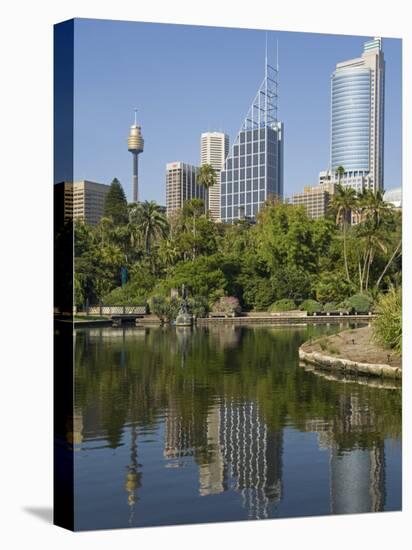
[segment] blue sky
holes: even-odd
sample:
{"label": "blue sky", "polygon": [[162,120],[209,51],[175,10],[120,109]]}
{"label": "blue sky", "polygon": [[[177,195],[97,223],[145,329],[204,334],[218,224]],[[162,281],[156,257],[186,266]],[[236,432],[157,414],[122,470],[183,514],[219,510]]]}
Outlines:
{"label": "blue sky", "polygon": [[[74,88],[74,178],[109,183],[115,176],[120,180],[129,199],[131,191],[131,155],[127,150],[127,137],[135,106],[139,109],[138,118],[145,141],[145,149],[139,158],[139,200],[154,200],[165,205],[165,163],[179,160],[198,165],[200,154],[200,134],[205,131],[222,130],[229,134],[231,144],[264,76],[265,31],[240,29],[77,19],[75,23]],[[316,183],[319,171],[329,166],[330,76],[337,62],[360,56],[368,36],[363,37],[268,31],[269,56],[275,64],[277,39],[279,44],[279,103],[278,118],[285,123],[285,196],[301,190],[304,185]],[[383,39],[383,47],[386,63],[385,138],[385,189],[397,187],[401,182],[401,39]]]}

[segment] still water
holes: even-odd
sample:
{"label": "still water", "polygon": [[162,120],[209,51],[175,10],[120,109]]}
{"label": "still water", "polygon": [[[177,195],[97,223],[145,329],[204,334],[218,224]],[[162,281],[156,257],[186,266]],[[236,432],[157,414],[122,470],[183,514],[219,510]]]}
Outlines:
{"label": "still water", "polygon": [[269,326],[251,327],[212,326],[208,328],[96,328],[75,330],[75,529],[92,529],[238,520],[397,510],[401,509],[401,390],[394,384],[339,379],[299,365],[298,346],[309,337],[338,330],[334,326],[285,328]]}

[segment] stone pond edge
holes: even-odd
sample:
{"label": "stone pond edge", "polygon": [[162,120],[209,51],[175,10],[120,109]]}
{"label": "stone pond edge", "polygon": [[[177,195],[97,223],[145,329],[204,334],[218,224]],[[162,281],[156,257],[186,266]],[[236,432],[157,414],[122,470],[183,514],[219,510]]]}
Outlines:
{"label": "stone pond edge", "polygon": [[306,352],[301,348],[306,344],[303,344],[299,349],[299,359],[305,363],[329,370],[339,371],[342,373],[348,373],[366,376],[382,377],[396,379],[402,379],[402,369],[398,367],[393,367],[389,365],[383,364],[362,363],[346,359],[333,357],[322,354],[318,352]]}

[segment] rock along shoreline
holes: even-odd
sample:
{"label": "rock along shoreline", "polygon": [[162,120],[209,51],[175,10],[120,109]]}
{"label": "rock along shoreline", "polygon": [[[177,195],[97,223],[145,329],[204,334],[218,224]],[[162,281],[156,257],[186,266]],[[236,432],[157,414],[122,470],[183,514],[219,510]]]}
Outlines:
{"label": "rock along shoreline", "polygon": [[325,370],[336,371],[345,374],[345,373],[363,376],[381,377],[402,380],[402,368],[386,364],[376,363],[367,363],[333,356],[317,351],[307,351],[307,348],[316,344],[318,340],[313,342],[305,342],[299,349],[299,359],[303,362]]}

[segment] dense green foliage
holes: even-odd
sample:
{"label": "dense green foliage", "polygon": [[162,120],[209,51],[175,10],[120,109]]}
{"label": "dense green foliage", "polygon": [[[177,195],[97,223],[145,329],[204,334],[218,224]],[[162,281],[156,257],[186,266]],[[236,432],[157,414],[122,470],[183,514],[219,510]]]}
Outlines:
{"label": "dense green foliage", "polygon": [[388,348],[392,348],[400,355],[402,351],[402,296],[401,289],[391,288],[387,293],[380,296],[377,302],[376,309],[377,317],[373,324],[373,328],[375,339],[381,344]]}
{"label": "dense green foliage", "polygon": [[294,301],[291,299],[286,298],[288,299],[282,299],[275,302],[270,306],[269,311],[272,312],[280,312],[291,311],[296,309],[296,305]]}
{"label": "dense green foliage", "polygon": [[[93,227],[77,223],[75,230],[75,293],[77,305],[102,301],[109,304],[131,304],[149,300],[151,296],[170,296],[170,291],[185,285],[191,298],[207,300],[207,309],[223,296],[232,296],[238,299],[243,310],[265,311],[280,300],[292,300],[296,308],[309,299],[323,304],[334,303],[343,309],[366,310],[364,304],[392,285],[401,285],[401,215],[384,202],[381,195],[365,191],[359,196],[340,187],[332,201],[330,217],[312,221],[303,208],[273,200],[267,202],[257,217],[256,224],[244,219],[232,225],[212,222],[203,200],[195,199],[186,202],[182,210],[167,218],[155,202],[128,205],[124,216],[125,205],[119,182],[111,184],[116,191],[118,210],[111,205],[98,225]],[[121,268],[127,268],[128,280],[122,287]],[[214,176],[205,170],[205,186]],[[351,225],[348,220],[355,215],[359,223]],[[367,297],[354,298],[358,293]],[[306,303],[315,308],[313,301]]]}
{"label": "dense green foliage", "polygon": [[306,311],[310,313],[321,312],[323,309],[323,305],[315,300],[311,299],[305,299],[300,305],[299,309],[303,311]]}
{"label": "dense green foliage", "polygon": [[111,184],[108,192],[105,199],[104,210],[104,216],[112,219],[115,224],[126,223],[128,218],[127,203],[126,197],[123,189],[119,181],[115,177]]}
{"label": "dense green foliage", "polygon": [[357,313],[368,313],[371,309],[373,301],[368,295],[364,294],[357,294],[350,297],[347,301],[348,304],[353,311]]}

